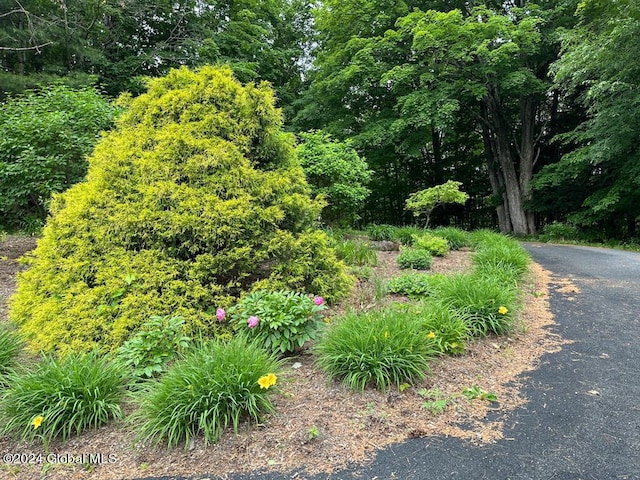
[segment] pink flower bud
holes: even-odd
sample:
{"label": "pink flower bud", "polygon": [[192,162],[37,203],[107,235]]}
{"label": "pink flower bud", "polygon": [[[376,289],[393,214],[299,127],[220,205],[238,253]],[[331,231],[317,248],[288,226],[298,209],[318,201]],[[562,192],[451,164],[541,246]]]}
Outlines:
{"label": "pink flower bud", "polygon": [[225,310],[221,308],[217,308],[216,313],[216,318],[221,322],[225,320],[226,314]]}
{"label": "pink flower bud", "polygon": [[319,306],[320,305],[324,304],[324,300],[323,297],[317,296],[313,299],[314,304]]}
{"label": "pink flower bud", "polygon": [[259,321],[258,317],[252,316],[251,315],[248,319],[247,323],[249,328],[254,328],[258,325]]}

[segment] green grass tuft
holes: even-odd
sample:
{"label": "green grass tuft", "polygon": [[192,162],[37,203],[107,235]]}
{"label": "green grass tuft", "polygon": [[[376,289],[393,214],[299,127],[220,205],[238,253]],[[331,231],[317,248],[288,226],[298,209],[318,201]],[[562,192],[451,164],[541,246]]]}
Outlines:
{"label": "green grass tuft", "polygon": [[217,340],[204,343],[187,354],[184,359],[177,362],[158,380],[151,380],[136,396],[140,408],[130,417],[138,426],[140,439],[157,443],[164,441],[170,448],[184,441],[186,447],[195,435],[202,434],[206,444],[217,442],[224,429],[231,425],[236,433],[241,420],[246,420],[258,423],[263,415],[276,411],[269,396],[279,388],[273,385],[263,389],[258,381],[269,374],[278,376],[282,364],[255,344],[248,344],[241,338],[236,337],[227,342]]}
{"label": "green grass tuft", "polygon": [[368,384],[384,391],[392,385],[399,386],[404,383],[412,383],[425,377],[430,359],[438,353],[434,341],[426,336],[422,322],[407,311],[391,308],[379,311],[359,314],[349,313],[330,327],[314,349],[318,366],[332,378],[340,379],[347,386],[356,390],[363,390]]}
{"label": "green grass tuft", "polygon": [[[38,438],[47,443],[52,439],[59,437],[65,440],[90,428],[97,428],[107,423],[111,419],[122,418],[120,403],[124,396],[126,384],[126,370],[120,364],[113,362],[93,352],[85,355],[72,354],[61,360],[50,357],[46,357],[31,370],[19,373],[11,372],[8,376],[9,387],[0,401],[0,410],[5,423],[3,431],[22,440],[31,441]],[[39,417],[42,421],[37,428],[33,423]]]}

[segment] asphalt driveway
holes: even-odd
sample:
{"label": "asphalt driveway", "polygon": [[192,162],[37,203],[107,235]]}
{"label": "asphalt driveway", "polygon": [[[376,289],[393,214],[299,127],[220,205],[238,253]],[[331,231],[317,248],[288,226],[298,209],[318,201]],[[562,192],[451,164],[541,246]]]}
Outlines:
{"label": "asphalt driveway", "polygon": [[[585,247],[532,244],[523,244],[537,262],[553,273],[549,301],[557,324],[554,330],[574,343],[564,346],[560,352],[546,355],[536,371],[528,372],[523,394],[530,402],[509,415],[505,422],[505,438],[494,444],[478,447],[455,438],[431,437],[409,440],[380,451],[373,463],[328,475],[308,476],[299,472],[275,475],[258,472],[248,475],[236,475],[233,479],[361,479],[438,480],[442,479],[497,480],[600,480],[619,479],[640,480],[640,348],[638,344],[640,331],[640,253]],[[568,279],[580,293],[568,297],[560,292]],[[210,475],[194,477],[216,479],[214,471]]]}

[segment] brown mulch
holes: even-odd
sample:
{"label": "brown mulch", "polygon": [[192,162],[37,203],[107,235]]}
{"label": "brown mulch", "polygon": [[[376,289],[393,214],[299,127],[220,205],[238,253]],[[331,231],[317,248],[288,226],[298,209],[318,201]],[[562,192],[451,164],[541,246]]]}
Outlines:
{"label": "brown mulch", "polygon": [[[43,464],[0,466],[0,479],[114,479],[170,475],[215,474],[224,479],[229,473],[262,470],[282,471],[305,468],[294,477],[301,480],[308,473],[336,471],[350,463],[370,460],[377,449],[410,437],[439,435],[456,436],[474,443],[489,443],[505,437],[503,421],[515,408],[528,402],[519,391],[526,372],[535,369],[544,354],[558,351],[565,342],[548,329],[554,320],[549,312],[547,296],[548,272],[533,264],[529,280],[523,289],[523,308],[519,315],[519,325],[510,336],[485,338],[470,344],[464,355],[439,359],[433,363],[432,371],[423,384],[384,393],[372,390],[359,393],[350,391],[338,383],[329,381],[314,365],[311,356],[305,353],[288,361],[287,373],[281,384],[282,393],[275,397],[277,413],[258,426],[242,425],[237,436],[230,431],[224,434],[218,444],[205,447],[201,437],[187,447],[170,450],[136,445],[134,432],[123,421],[83,434],[65,443],[56,442],[49,446],[50,453],[62,455],[103,454],[104,465],[49,465]],[[445,273],[465,271],[470,268],[470,252],[452,252],[445,258],[436,258],[431,271]],[[450,399],[444,413],[435,414],[422,407],[424,400],[419,393],[421,389],[438,390]],[[399,273],[395,263],[396,252],[378,252],[379,262],[373,278],[389,278]],[[373,306],[377,300],[370,281],[359,285],[349,302],[359,307]],[[43,453],[42,446],[17,443],[0,437],[0,453]],[[497,396],[498,403],[466,399],[460,395],[463,388],[476,386]],[[3,301],[14,287],[11,275],[0,276]],[[9,246],[2,244],[2,255],[9,256],[7,249],[18,248],[20,242],[7,239]],[[492,421],[485,419],[490,412]]]}

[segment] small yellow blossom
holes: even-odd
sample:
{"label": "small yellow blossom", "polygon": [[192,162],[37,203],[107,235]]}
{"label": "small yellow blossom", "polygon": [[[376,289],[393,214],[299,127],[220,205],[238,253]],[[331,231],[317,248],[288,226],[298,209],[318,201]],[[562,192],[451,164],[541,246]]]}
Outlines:
{"label": "small yellow blossom", "polygon": [[432,339],[436,337],[436,336],[435,332],[431,331],[427,334],[426,338]]}
{"label": "small yellow blossom", "polygon": [[36,429],[40,427],[44,419],[44,417],[42,416],[38,416],[34,418],[34,420],[30,423],[32,424],[34,429]]}
{"label": "small yellow blossom", "polygon": [[498,312],[499,314],[504,315],[507,313],[508,313],[508,309],[506,307],[502,306],[500,308],[499,306]]}
{"label": "small yellow blossom", "polygon": [[388,331],[385,331],[384,333],[384,337],[385,339],[389,338],[390,335]]}
{"label": "small yellow blossom", "polygon": [[269,374],[263,376],[258,379],[258,383],[262,389],[267,389],[276,384],[277,380],[277,376],[273,373],[269,373]]}
{"label": "small yellow blossom", "polygon": [[323,320],[324,323],[329,324],[330,322],[329,318],[328,317],[324,317]]}

